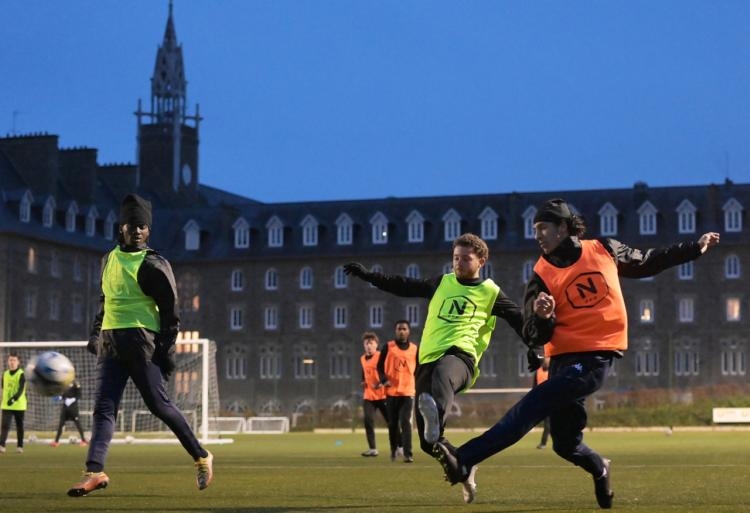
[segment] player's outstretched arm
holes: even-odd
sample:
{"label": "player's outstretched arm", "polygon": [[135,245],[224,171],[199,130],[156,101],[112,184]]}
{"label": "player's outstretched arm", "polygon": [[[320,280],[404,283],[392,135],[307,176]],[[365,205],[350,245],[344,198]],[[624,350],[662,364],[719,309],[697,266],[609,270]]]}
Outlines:
{"label": "player's outstretched arm", "polygon": [[346,275],[352,275],[369,282],[372,275],[361,263],[355,262],[351,262],[344,265],[343,268]]}
{"label": "player's outstretched arm", "polygon": [[709,248],[719,244],[720,240],[720,234],[716,232],[707,232],[701,236],[698,240],[698,246],[699,244],[701,254],[705,253]]}

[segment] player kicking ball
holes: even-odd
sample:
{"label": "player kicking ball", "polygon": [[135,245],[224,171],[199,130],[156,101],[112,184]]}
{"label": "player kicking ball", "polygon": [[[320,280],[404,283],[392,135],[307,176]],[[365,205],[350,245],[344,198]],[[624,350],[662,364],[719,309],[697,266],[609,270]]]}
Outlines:
{"label": "player kicking ball", "polygon": [[97,355],[97,373],[92,432],[83,479],[68,489],[68,496],[80,497],[109,486],[110,478],[104,471],[104,463],[114,431],[117,410],[128,379],[132,380],[150,411],[170,428],[195,462],[197,488],[203,491],[213,480],[213,455],[202,447],[182,414],[169,399],[164,385],[175,368],[174,346],[179,328],[178,307],[175,281],[170,263],[147,246],[152,223],[151,203],[134,194],[129,194],[123,201],[120,214],[119,244],[103,258],[102,267],[100,306],[89,340],[88,350]]}

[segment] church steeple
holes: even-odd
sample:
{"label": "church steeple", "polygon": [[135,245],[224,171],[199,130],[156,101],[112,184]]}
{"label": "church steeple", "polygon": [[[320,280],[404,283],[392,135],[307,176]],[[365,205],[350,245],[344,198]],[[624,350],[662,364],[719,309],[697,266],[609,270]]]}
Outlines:
{"label": "church steeple", "polygon": [[173,5],[171,0],[169,6],[169,14],[162,44],[158,49],[152,78],[151,109],[156,115],[158,121],[167,121],[175,112],[183,116],[185,115],[186,94],[186,84],[182,51],[182,47],[178,44],[173,19]]}
{"label": "church steeple", "polygon": [[137,179],[139,187],[147,189],[163,197],[172,197],[176,194],[188,198],[184,194],[197,191],[198,182],[198,141],[200,117],[197,103],[194,115],[187,115],[187,82],[185,76],[182,48],[177,39],[173,14],[173,2],[169,0],[169,11],[163,40],[157,51],[153,75],[151,79],[151,103],[149,112],[143,111],[140,99],[136,113],[138,130]]}

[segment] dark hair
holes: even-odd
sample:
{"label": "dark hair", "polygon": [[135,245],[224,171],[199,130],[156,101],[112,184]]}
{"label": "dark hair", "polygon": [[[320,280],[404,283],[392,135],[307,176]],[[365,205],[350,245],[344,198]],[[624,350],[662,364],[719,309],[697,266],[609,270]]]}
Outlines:
{"label": "dark hair", "polygon": [[563,220],[567,223],[569,235],[579,237],[583,236],[586,230],[586,227],[584,218],[575,214],[573,214],[570,219]]}
{"label": "dark hair", "polygon": [[403,319],[399,319],[401,320],[397,320],[394,324],[394,327],[396,327],[400,324],[406,324],[410,329],[410,324],[408,320]]}
{"label": "dark hair", "polygon": [[9,352],[8,357],[14,357],[20,360],[20,357],[18,353],[14,352]]}
{"label": "dark hair", "polygon": [[364,332],[362,336],[362,340],[363,342],[369,340],[375,340],[376,343],[379,343],[379,339],[377,335],[373,332],[367,331],[368,332]]}
{"label": "dark hair", "polygon": [[489,258],[489,250],[487,244],[481,238],[474,234],[470,233],[465,233],[454,240],[453,245],[454,250],[458,246],[471,248],[479,258],[484,258],[485,260]]}

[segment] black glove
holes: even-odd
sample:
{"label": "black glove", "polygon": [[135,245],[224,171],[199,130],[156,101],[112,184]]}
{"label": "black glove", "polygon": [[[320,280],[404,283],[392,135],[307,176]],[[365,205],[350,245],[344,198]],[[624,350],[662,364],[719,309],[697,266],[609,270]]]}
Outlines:
{"label": "black glove", "polygon": [[9,407],[10,406],[14,404],[16,400],[15,399],[11,397],[12,398],[9,398],[7,403]]}
{"label": "black glove", "polygon": [[98,337],[91,337],[88,342],[87,346],[87,350],[91,353],[96,356],[98,356]]}
{"label": "black glove", "polygon": [[352,262],[345,264],[343,268],[346,275],[352,275],[362,279],[368,282],[371,275],[363,265],[357,262]]}
{"label": "black glove", "polygon": [[544,357],[537,354],[533,348],[529,348],[527,352],[527,356],[528,368],[529,372],[533,372],[540,368],[544,359]]}
{"label": "black glove", "polygon": [[168,345],[162,344],[157,341],[154,353],[151,361],[159,367],[165,380],[169,380],[176,367],[175,352],[174,344]]}

